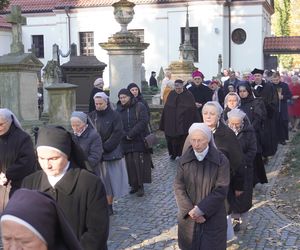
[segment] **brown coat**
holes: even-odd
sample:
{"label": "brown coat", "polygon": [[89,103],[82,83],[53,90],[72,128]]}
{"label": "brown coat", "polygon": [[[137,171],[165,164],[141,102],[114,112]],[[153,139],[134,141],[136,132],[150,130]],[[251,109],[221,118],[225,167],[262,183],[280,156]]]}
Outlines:
{"label": "brown coat", "polygon": [[200,117],[197,111],[194,98],[192,94],[189,91],[185,90],[181,94],[177,94],[173,89],[169,94],[161,116],[160,125],[159,129],[165,132],[165,136],[176,137],[183,135],[187,135],[189,127],[195,122],[200,122]]}
{"label": "brown coat", "polygon": [[[226,230],[227,226],[225,204],[225,199],[227,195],[230,178],[229,163],[226,157],[211,144],[209,150],[203,161],[198,161],[191,146],[179,160],[177,173],[174,184],[175,196],[179,210],[178,219],[178,237],[179,247],[183,250],[222,250],[226,249]],[[188,214],[196,204],[203,213],[206,220],[203,224],[198,224],[193,221]]]}

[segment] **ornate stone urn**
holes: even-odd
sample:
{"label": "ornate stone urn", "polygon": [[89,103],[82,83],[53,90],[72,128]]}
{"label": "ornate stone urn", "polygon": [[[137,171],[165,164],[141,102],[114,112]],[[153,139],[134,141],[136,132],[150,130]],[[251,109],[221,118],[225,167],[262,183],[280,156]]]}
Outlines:
{"label": "ornate stone urn", "polygon": [[116,20],[121,26],[121,31],[118,33],[128,33],[127,26],[132,20],[134,15],[134,9],[135,4],[126,0],[120,0],[112,5],[114,8],[114,16]]}

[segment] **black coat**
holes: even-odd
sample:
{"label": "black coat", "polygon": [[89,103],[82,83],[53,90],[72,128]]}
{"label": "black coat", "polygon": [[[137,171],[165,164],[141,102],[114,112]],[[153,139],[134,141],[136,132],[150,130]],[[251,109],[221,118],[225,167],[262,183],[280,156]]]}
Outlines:
{"label": "black coat", "polygon": [[93,88],[90,94],[89,101],[89,112],[91,112],[95,110],[94,95],[99,92],[103,92],[104,91],[98,88],[94,87]]}
{"label": "black coat", "polygon": [[112,110],[109,104],[106,109],[102,111],[98,111],[96,110],[90,113],[89,114],[89,118],[90,117],[102,139],[102,144],[104,152],[103,153],[103,159],[108,160],[113,160],[122,159],[123,155],[120,149],[121,138],[123,137],[123,127],[121,118],[118,112]]}
{"label": "black coat", "polygon": [[188,130],[194,122],[200,122],[200,118],[199,114],[196,109],[195,100],[193,96],[189,91],[185,90],[180,94],[178,94],[172,89],[168,97],[162,113],[159,129],[163,131],[166,136],[175,137],[188,134]]}
{"label": "black coat", "polygon": [[73,140],[81,147],[87,158],[90,166],[93,170],[93,172],[99,175],[99,170],[98,168],[102,158],[103,149],[102,146],[102,141],[100,136],[97,132],[92,126],[93,125],[89,125],[83,133],[79,136],[72,134]]}
{"label": "black coat", "polygon": [[32,173],[36,170],[36,156],[34,150],[33,143],[29,135],[25,132],[16,126],[12,123],[8,131],[4,134],[0,136],[0,163],[1,171],[4,172],[8,180],[11,181],[11,186],[10,197],[16,189],[20,188],[23,178]]}
{"label": "black coat", "polygon": [[[174,184],[175,198],[179,209],[178,216],[178,241],[180,249],[185,250],[226,250],[226,232],[227,226],[225,204],[230,178],[229,163],[226,157],[211,144],[209,150],[203,161],[198,161],[191,146],[183,155],[179,161]],[[203,213],[206,220],[203,224],[198,224],[193,221],[188,214],[196,204]]]}
{"label": "black coat", "polygon": [[232,190],[238,190],[240,191],[244,189],[244,166],[243,153],[240,144],[233,131],[229,128],[222,122],[220,121],[218,126],[215,131],[213,135],[214,137],[215,143],[218,149],[228,158],[230,166],[230,172],[231,176],[230,181],[230,186]]}
{"label": "black coat", "polygon": [[276,121],[278,114],[278,94],[275,88],[272,83],[266,82],[263,80],[261,84],[262,86],[257,87],[255,84],[256,83],[252,84],[253,92],[256,97],[261,97],[265,105],[266,110],[267,114],[265,121],[264,119],[263,128],[264,132],[261,134],[262,154],[265,156],[271,156],[275,154],[277,150],[278,142],[277,132]]}
{"label": "black coat", "polygon": [[231,211],[235,213],[243,213],[249,210],[252,206],[253,181],[253,164],[257,149],[256,144],[256,135],[254,130],[252,126],[248,121],[248,119],[244,119],[244,125],[241,131],[237,135],[237,137],[243,152],[243,156],[245,164],[244,167],[245,178],[244,183],[244,192],[237,198],[232,190],[230,191],[228,197],[229,202]]}
{"label": "black coat", "polygon": [[149,80],[149,83],[150,87],[156,87],[157,88],[158,87],[156,78],[152,75]]}
{"label": "black coat", "polygon": [[54,198],[63,211],[75,234],[79,240],[84,250],[106,250],[109,231],[109,220],[106,196],[106,193],[103,185],[99,178],[85,170],[78,168],[72,168],[72,162],[70,168],[60,181],[52,188],[45,173],[43,171],[39,171],[25,178],[23,182],[22,187],[47,193]]}
{"label": "black coat", "polygon": [[229,85],[232,85],[232,87],[233,85],[235,92],[240,82],[241,81],[236,78],[235,79],[232,83],[230,80],[231,79],[226,79],[228,80],[224,81],[224,89],[223,87],[224,91],[224,95],[226,96],[229,92]]}
{"label": "black coat", "polygon": [[287,101],[292,98],[292,94],[287,83],[281,82],[277,83],[279,84],[273,84],[273,85],[278,92],[280,88],[281,90],[281,94],[283,95],[283,99],[281,100],[279,100],[278,105],[279,115],[282,120],[288,121],[289,119],[288,110],[288,106]]}
{"label": "black coat", "polygon": [[208,87],[202,84],[198,85],[198,86],[194,84],[188,89],[193,95],[196,103],[197,102],[203,105],[198,109],[198,110],[201,115],[202,108],[205,103],[212,100],[213,91]]}
{"label": "black coat", "polygon": [[148,127],[149,119],[148,112],[145,106],[140,102],[133,98],[129,102],[129,104],[124,106],[119,102],[117,104],[117,110],[120,114],[123,125],[124,135],[122,139],[121,144],[124,154],[132,152],[147,152],[144,141],[145,136],[148,134]]}

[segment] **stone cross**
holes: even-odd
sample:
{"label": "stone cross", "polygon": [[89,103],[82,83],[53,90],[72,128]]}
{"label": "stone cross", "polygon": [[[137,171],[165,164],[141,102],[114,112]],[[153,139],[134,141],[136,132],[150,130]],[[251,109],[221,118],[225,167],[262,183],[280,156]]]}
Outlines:
{"label": "stone cross", "polygon": [[24,46],[22,42],[22,25],[25,25],[26,23],[26,18],[22,16],[21,15],[21,7],[17,5],[13,5],[11,8],[11,14],[7,16],[6,20],[7,22],[12,24],[12,36],[11,53],[24,53]]}

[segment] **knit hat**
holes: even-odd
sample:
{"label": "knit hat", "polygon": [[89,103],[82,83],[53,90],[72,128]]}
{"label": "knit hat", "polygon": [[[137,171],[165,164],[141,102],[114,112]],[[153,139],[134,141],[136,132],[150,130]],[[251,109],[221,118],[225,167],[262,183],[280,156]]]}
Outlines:
{"label": "knit hat", "polygon": [[193,78],[197,77],[201,77],[203,81],[204,77],[203,73],[197,70],[193,72],[192,75]]}
{"label": "knit hat", "polygon": [[94,87],[99,88],[101,88],[101,90],[104,84],[104,82],[102,78],[97,78],[94,82]]}

